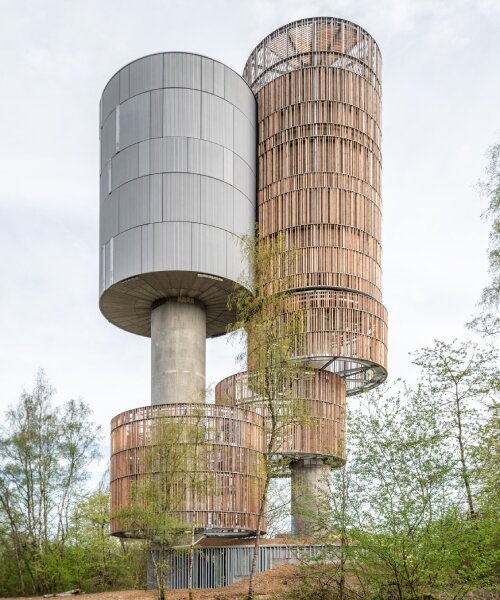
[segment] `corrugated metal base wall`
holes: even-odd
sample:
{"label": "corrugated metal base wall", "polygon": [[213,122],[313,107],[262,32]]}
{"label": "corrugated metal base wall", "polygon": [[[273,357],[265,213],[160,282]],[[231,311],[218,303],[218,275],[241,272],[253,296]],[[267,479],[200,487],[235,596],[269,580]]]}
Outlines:
{"label": "corrugated metal base wall", "polygon": [[[242,577],[248,576],[250,572],[253,553],[253,546],[247,546],[195,548],[193,560],[193,588],[217,588],[230,585]],[[265,571],[284,564],[307,560],[321,556],[327,548],[322,545],[267,545],[259,547],[259,558],[257,568],[257,572]],[[171,589],[188,588],[189,549],[161,550],[156,549],[151,551],[148,557],[148,589],[156,588],[152,555],[153,552],[156,561],[163,560],[168,560],[167,587]]]}

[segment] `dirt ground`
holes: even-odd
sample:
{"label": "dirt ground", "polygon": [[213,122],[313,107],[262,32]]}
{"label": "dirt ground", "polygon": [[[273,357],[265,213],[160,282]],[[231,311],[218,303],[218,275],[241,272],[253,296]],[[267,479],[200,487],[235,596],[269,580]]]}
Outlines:
{"label": "dirt ground", "polygon": [[[269,598],[272,592],[285,587],[294,567],[284,566],[279,568],[256,575],[256,592],[262,600]],[[193,590],[194,600],[236,600],[246,593],[249,581],[245,579],[228,587],[216,589],[201,589]],[[155,600],[157,596],[157,591],[127,590],[121,591],[97,593],[83,595],[89,600]],[[188,590],[167,590],[167,600],[188,600]],[[27,597],[27,600],[44,600],[42,596]],[[61,597],[69,600],[74,597],[76,599],[82,596],[76,595]],[[1,597],[0,600],[8,600]]]}
{"label": "dirt ground", "polygon": [[[295,583],[298,574],[296,572],[297,566],[286,565],[273,570],[264,572],[256,575],[256,597],[262,600],[271,598],[272,593],[280,590],[284,590],[295,577]],[[245,579],[225,588],[213,589],[199,589],[193,590],[193,600],[239,600],[247,592],[249,580]],[[89,600],[157,600],[157,591],[133,590],[87,594],[82,595]],[[496,592],[484,592],[478,591],[467,596],[468,600],[500,600],[500,594]],[[188,600],[188,590],[167,590],[166,600]],[[24,600],[45,600],[42,595],[34,597],[25,597]],[[78,599],[80,595],[61,597],[69,600],[73,598]],[[0,600],[13,600],[6,598],[0,598]]]}

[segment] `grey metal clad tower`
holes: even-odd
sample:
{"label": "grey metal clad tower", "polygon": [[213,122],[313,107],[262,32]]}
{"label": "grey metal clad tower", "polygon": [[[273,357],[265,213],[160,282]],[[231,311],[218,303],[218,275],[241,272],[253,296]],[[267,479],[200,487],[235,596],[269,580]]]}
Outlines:
{"label": "grey metal clad tower", "polygon": [[227,297],[235,283],[245,280],[247,261],[240,238],[253,235],[256,212],[256,103],[252,92],[240,76],[219,62],[198,55],[185,53],[161,53],[142,58],[127,65],[114,75],[105,87],[100,104],[100,309],[107,319],[125,330],[152,338],[152,404],[195,400],[205,388],[205,338],[225,333],[227,324],[235,320],[227,308]]}

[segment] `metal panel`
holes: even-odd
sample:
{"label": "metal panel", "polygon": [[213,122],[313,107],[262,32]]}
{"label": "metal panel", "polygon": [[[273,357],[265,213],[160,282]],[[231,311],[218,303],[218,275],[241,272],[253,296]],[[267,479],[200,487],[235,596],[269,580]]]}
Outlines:
{"label": "metal panel", "polygon": [[100,186],[100,193],[99,195],[101,204],[108,194],[109,182],[109,180],[108,169],[106,168],[101,172],[99,180]]}
{"label": "metal panel", "polygon": [[232,185],[233,183],[233,152],[224,148],[223,153],[223,177],[224,181]]}
{"label": "metal panel", "polygon": [[214,61],[206,57],[201,57],[202,67],[202,90],[208,92],[213,93],[214,67]]}
{"label": "metal panel", "polygon": [[130,78],[130,70],[128,65],[122,69],[119,73],[119,99],[120,103],[126,101],[130,96],[130,88],[129,84]]}
{"label": "metal panel", "polygon": [[189,88],[199,90],[201,89],[201,57],[197,55],[185,53],[164,53],[164,88],[174,87]]}
{"label": "metal panel", "polygon": [[105,244],[104,254],[105,254],[104,260],[105,274],[104,279],[106,288],[112,284],[112,280],[110,274],[111,269],[110,268],[111,247],[111,243],[109,242]]}
{"label": "metal panel", "polygon": [[120,150],[135,143],[148,139],[150,132],[150,100],[149,93],[144,93],[133,97],[120,105],[120,110],[119,117],[120,125],[119,129],[120,133]]}
{"label": "metal panel", "polygon": [[214,60],[213,67],[214,72],[213,88],[214,94],[224,98],[224,91],[225,71],[226,69],[224,65]]}
{"label": "metal panel", "polygon": [[100,246],[99,261],[99,292],[101,293],[104,289],[106,284],[105,281],[105,274],[106,270],[105,259],[105,245]]}
{"label": "metal panel", "polygon": [[255,174],[256,171],[256,131],[246,116],[236,108],[234,111],[234,150],[250,167]]}
{"label": "metal panel", "polygon": [[115,108],[119,102],[119,75],[117,72],[108,83],[105,88],[102,95],[101,104],[101,125]]}
{"label": "metal panel", "polygon": [[130,64],[130,97],[150,90],[163,87],[163,54],[157,54],[144,57]]}
{"label": "metal panel", "polygon": [[151,223],[162,221],[163,217],[162,202],[163,189],[162,174],[151,175],[149,179],[150,181],[150,214],[149,218]]}
{"label": "metal panel", "polygon": [[223,147],[203,140],[188,138],[188,171],[217,178],[223,180]]}
{"label": "metal panel", "polygon": [[159,138],[151,140],[150,145],[150,153],[151,173],[172,172],[183,172],[187,171],[188,163],[188,139],[180,137],[172,137],[168,138]]}
{"label": "metal panel", "polygon": [[149,177],[142,177],[129,182],[125,184],[120,188],[119,205],[119,228],[120,232],[145,224],[149,222]]}
{"label": "metal panel", "polygon": [[[196,551],[193,556],[192,571],[192,585],[193,589],[208,588],[213,589],[231,585],[243,577],[248,577],[251,569],[254,548],[250,539],[245,546],[239,545],[233,546],[205,547],[201,544],[196,547]],[[260,546],[257,558],[256,572],[262,572],[284,564],[303,564],[326,557],[330,560],[338,556],[338,550],[330,545],[264,545]],[[182,550],[172,549],[165,550],[156,548],[148,551],[147,568],[147,577],[148,589],[155,589],[157,584],[153,562],[164,561],[168,564],[165,586],[170,589],[184,589],[188,587],[188,579],[190,571],[190,554]]]}
{"label": "metal panel", "polygon": [[220,144],[229,149],[233,149],[233,106],[223,99],[208,93],[202,93],[202,101],[201,138]]}
{"label": "metal panel", "polygon": [[201,177],[201,223],[203,223],[231,231],[233,230],[233,187],[220,180],[208,177]]}
{"label": "metal panel", "polygon": [[255,124],[256,118],[256,102],[253,94],[247,84],[233,71],[226,67],[225,70],[225,75],[224,96],[227,100],[240,109],[251,122]]}
{"label": "metal panel", "polygon": [[164,94],[163,125],[163,136],[173,136],[200,137],[200,114],[201,92],[196,90],[186,89],[165,89]]}
{"label": "metal panel", "polygon": [[119,229],[118,207],[119,197],[119,190],[117,190],[102,200],[100,207],[100,244],[103,245],[118,233]]}
{"label": "metal panel", "polygon": [[255,203],[256,191],[256,177],[246,162],[243,161],[238,155],[234,155],[234,186],[240,190],[253,203]]}
{"label": "metal panel", "polygon": [[180,222],[165,222],[154,224],[154,271],[169,270],[191,270],[191,224]]}
{"label": "metal panel", "polygon": [[150,100],[151,98],[151,125],[150,134],[151,138],[162,137],[163,135],[163,115],[164,93],[164,89],[156,90],[151,91]]}
{"label": "metal panel", "polygon": [[165,221],[200,221],[200,176],[189,173],[172,173],[163,175],[163,213]]}
{"label": "metal panel", "polygon": [[124,183],[138,177],[138,143],[127,148],[115,155],[111,162],[111,189],[113,190]]}
{"label": "metal panel", "polygon": [[153,265],[154,245],[154,227],[151,223],[150,225],[141,226],[141,240],[142,244],[141,261],[141,272],[144,273],[152,272],[154,267]]}
{"label": "metal panel", "polygon": [[139,177],[149,175],[150,171],[150,144],[149,139],[140,143],[138,153],[139,160],[138,173]]}
{"label": "metal panel", "polygon": [[[227,274],[227,278],[233,281],[248,284],[249,278],[248,260],[244,248],[244,243],[241,238],[231,234],[228,234],[226,240],[226,248],[227,264],[226,268]],[[253,231],[248,234],[253,235]]]}
{"label": "metal panel", "polygon": [[202,224],[192,223],[192,244],[193,248],[192,265],[192,270],[215,275],[222,277],[226,277],[226,247],[227,231]]}
{"label": "metal panel", "polygon": [[113,272],[113,281],[116,282],[134,275],[140,273],[141,265],[141,228],[135,228],[124,232],[113,238],[113,250],[112,254]]}
{"label": "metal panel", "polygon": [[250,203],[250,201],[242,194],[238,190],[234,190],[234,221],[233,230],[236,235],[241,236],[251,235],[253,233],[257,216],[256,211],[256,207]]}
{"label": "metal panel", "polygon": [[116,125],[115,112],[113,111],[104,122],[101,132],[101,171],[103,170],[107,162],[116,152]]}
{"label": "metal panel", "polygon": [[128,65],[122,69],[119,73],[120,79],[120,102],[124,102],[130,98],[130,69]]}

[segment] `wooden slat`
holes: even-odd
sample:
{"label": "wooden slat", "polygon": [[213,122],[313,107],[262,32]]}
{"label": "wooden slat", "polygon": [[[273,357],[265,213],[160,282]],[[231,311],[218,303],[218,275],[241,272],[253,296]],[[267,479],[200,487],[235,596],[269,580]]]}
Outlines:
{"label": "wooden slat", "polygon": [[[151,463],[152,433],[159,422],[176,423],[182,428],[201,424],[204,434],[196,452],[195,478],[184,473],[173,474],[169,485],[177,485],[186,491],[182,505],[173,509],[178,518],[204,531],[255,533],[263,481],[262,461],[265,441],[262,416],[253,411],[234,407],[193,404],[150,405],[121,413],[112,419],[110,478],[111,502],[111,534],[134,536],[134,531],[124,531],[120,521],[120,511],[129,504],[133,485],[145,478],[165,476],[169,466],[165,464],[159,472]],[[198,481],[194,487],[189,484],[192,479]]]}

